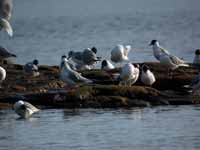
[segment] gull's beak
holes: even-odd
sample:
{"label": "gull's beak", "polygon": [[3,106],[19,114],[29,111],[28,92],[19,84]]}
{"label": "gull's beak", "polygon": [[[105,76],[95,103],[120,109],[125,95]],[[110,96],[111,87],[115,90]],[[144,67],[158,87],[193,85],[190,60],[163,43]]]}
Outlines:
{"label": "gull's beak", "polygon": [[150,43],[149,46],[152,46],[154,44]]}

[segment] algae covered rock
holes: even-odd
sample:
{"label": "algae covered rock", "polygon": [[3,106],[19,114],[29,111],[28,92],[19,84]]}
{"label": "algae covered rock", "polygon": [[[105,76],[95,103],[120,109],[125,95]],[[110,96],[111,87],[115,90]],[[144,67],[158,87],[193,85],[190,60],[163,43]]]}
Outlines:
{"label": "algae covered rock", "polygon": [[0,89],[0,102],[5,103],[13,103],[23,97],[27,101],[33,104],[55,107],[80,108],[86,108],[90,107],[97,108],[106,108],[142,106],[168,105],[191,104],[199,104],[199,97],[190,95],[183,86],[189,84],[198,73],[200,68],[199,66],[181,67],[174,71],[172,76],[168,76],[164,67],[158,63],[144,63],[147,64],[155,75],[156,81],[152,87],[146,87],[139,80],[132,86],[118,86],[117,76],[120,72],[120,67],[109,71],[105,71],[96,69],[92,70],[82,71],[82,75],[94,81],[95,84],[91,85],[83,85],[72,89],[64,88],[68,86],[59,79],[59,68],[56,66],[39,66],[40,76],[34,77],[25,76],[23,72],[23,66],[16,64],[2,66],[7,70],[7,77],[3,85],[4,89]]}

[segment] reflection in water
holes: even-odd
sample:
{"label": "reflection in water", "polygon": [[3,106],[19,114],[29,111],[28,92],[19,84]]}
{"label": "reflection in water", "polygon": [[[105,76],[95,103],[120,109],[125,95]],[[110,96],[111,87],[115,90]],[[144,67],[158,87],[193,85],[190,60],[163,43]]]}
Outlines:
{"label": "reflection in water", "polygon": [[28,149],[28,148],[41,150],[54,149],[62,150],[63,149],[99,149],[103,150],[112,149],[146,149],[150,150],[161,149],[199,149],[200,145],[199,143],[200,137],[199,131],[200,123],[199,118],[200,114],[199,107],[193,106],[181,106],[177,107],[169,106],[164,107],[125,109],[66,109],[44,109],[29,119],[18,119],[18,116],[11,110],[0,110],[0,149],[8,150],[13,148],[18,149]]}

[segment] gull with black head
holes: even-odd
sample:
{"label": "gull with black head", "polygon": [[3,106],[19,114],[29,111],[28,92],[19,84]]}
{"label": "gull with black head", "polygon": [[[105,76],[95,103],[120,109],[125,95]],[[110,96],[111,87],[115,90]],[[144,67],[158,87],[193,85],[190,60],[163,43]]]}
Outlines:
{"label": "gull with black head", "polygon": [[171,54],[165,49],[160,46],[158,41],[156,40],[152,40],[150,44],[152,47],[155,58],[160,61],[160,63],[168,68],[168,71],[172,71],[176,69],[181,66],[184,67],[188,67],[189,65],[184,62],[185,61],[181,59],[176,56],[175,56]]}
{"label": "gull with black head", "polygon": [[197,49],[195,52],[195,56],[193,60],[193,64],[200,64],[200,49]]}
{"label": "gull with black head", "polygon": [[103,70],[107,70],[105,71],[111,70],[115,68],[113,64],[109,61],[107,60],[103,60],[101,64],[101,69]]}
{"label": "gull with black head", "polygon": [[34,60],[33,61],[26,64],[25,63],[24,69],[24,73],[27,75],[35,77],[40,75],[38,67],[39,61],[36,59]]}
{"label": "gull with black head", "polygon": [[144,85],[151,86],[156,80],[154,75],[150,70],[150,68],[146,65],[145,64],[143,65],[142,66],[141,80]]}

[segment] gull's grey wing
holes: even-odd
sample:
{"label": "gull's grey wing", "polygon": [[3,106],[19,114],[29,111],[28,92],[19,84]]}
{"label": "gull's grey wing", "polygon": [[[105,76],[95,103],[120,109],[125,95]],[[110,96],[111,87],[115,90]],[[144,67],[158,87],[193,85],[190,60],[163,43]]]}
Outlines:
{"label": "gull's grey wing", "polygon": [[72,70],[68,70],[68,77],[72,80],[76,82],[80,80],[80,76],[82,76],[77,72]]}
{"label": "gull's grey wing", "polygon": [[16,57],[16,55],[8,52],[8,50],[0,46],[0,57],[6,58],[11,57]]}
{"label": "gull's grey wing", "polygon": [[83,62],[88,65],[93,65],[95,62],[100,60],[101,59],[97,58],[96,54],[92,51],[87,49],[85,51],[84,49],[83,56]]}
{"label": "gull's grey wing", "polygon": [[167,50],[162,47],[159,47],[161,51],[162,52],[168,55],[170,55],[170,54]]}
{"label": "gull's grey wing", "polygon": [[178,57],[173,55],[169,55],[170,58],[173,63],[177,65],[182,64],[185,62],[179,58]]}
{"label": "gull's grey wing", "polygon": [[84,77],[79,73],[73,70],[72,70],[68,72],[68,77],[75,82],[90,82],[90,80]]}
{"label": "gull's grey wing", "polygon": [[73,54],[73,58],[74,58],[78,60],[82,60],[82,52],[76,52]]}

